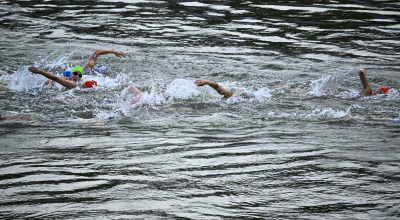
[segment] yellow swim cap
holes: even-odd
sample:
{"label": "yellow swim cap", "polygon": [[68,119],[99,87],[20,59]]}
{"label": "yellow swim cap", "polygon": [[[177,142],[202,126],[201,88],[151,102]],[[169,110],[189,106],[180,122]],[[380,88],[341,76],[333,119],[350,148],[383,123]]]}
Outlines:
{"label": "yellow swim cap", "polygon": [[83,76],[83,70],[81,66],[75,66],[71,71],[72,74],[74,71],[78,71],[82,73]]}

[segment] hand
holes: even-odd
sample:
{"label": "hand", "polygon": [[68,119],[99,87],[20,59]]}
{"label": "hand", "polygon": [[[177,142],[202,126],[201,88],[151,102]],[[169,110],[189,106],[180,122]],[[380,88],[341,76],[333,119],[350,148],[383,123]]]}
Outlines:
{"label": "hand", "polygon": [[196,80],[194,83],[194,84],[198,85],[196,86],[201,86],[206,85],[206,81],[201,79]]}
{"label": "hand", "polygon": [[125,53],[121,51],[116,51],[115,54],[116,56],[122,58],[122,57],[126,57]]}
{"label": "hand", "polygon": [[31,66],[31,67],[28,68],[29,71],[36,74],[39,74],[41,70],[39,68]]}
{"label": "hand", "polygon": [[361,74],[365,76],[365,78],[367,74],[365,69],[360,69],[359,75],[360,74],[361,76]]}

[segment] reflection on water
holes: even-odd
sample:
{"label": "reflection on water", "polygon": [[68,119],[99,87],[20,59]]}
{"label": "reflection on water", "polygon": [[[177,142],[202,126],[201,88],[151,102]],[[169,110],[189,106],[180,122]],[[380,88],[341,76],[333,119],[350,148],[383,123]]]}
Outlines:
{"label": "reflection on water", "polygon": [[[399,131],[398,64],[399,3],[395,1],[357,1],[350,4],[346,1],[221,1],[176,2],[172,1],[68,1],[4,1],[0,2],[1,51],[0,80],[0,114],[11,117],[0,121],[0,181],[1,219],[76,219],[99,218],[122,219],[187,218],[194,219],[267,218],[391,219],[399,216],[399,170],[400,162],[398,146]],[[82,80],[96,80],[99,86],[92,89],[78,89],[63,91],[61,86],[43,87],[44,77],[29,73],[28,68],[32,64],[57,75],[76,65],[83,65],[95,49],[110,48],[124,51],[128,58],[120,59],[112,55],[102,55],[96,63],[108,66],[108,73],[93,76],[85,75]],[[364,97],[356,96],[361,88],[357,69],[367,68],[367,77],[372,87],[388,86],[389,94]],[[233,91],[234,97],[224,101],[210,86],[196,87],[193,82],[200,78],[214,81]],[[120,91],[132,84],[144,93],[145,98],[131,108],[128,99]],[[244,99],[238,95],[247,90],[255,91],[255,99]]]}

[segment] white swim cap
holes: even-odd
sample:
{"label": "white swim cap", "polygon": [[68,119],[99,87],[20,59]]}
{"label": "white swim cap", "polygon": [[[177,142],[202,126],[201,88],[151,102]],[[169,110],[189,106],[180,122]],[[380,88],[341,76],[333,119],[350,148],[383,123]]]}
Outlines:
{"label": "white swim cap", "polygon": [[248,98],[254,98],[255,96],[253,91],[244,91],[247,95]]}
{"label": "white swim cap", "polygon": [[99,66],[95,67],[94,72],[96,74],[103,74],[107,72],[107,67],[104,65],[97,65]]}

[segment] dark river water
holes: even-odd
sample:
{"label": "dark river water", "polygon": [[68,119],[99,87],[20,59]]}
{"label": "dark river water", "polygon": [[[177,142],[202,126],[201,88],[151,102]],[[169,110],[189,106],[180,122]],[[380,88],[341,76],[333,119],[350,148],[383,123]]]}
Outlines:
{"label": "dark river water", "polygon": [[[0,219],[396,219],[400,218],[400,95],[400,2],[391,0],[369,1],[320,0],[316,1],[161,1],[139,0],[69,1],[8,1],[0,0],[0,114],[11,117],[0,121]],[[64,91],[60,85],[49,87],[43,86],[44,76],[29,73],[27,68],[32,65],[60,76],[75,65],[83,66],[88,58],[96,49],[112,49],[125,51],[127,58],[119,58],[112,54],[101,55],[96,63],[107,65],[107,73],[96,75],[84,75],[82,81],[95,80],[99,83],[95,88]],[[362,87],[358,75],[359,68],[367,69],[367,78],[374,90],[382,86],[390,88],[387,94],[363,97],[356,96]],[[224,101],[210,86],[196,87],[193,82],[200,78],[215,81],[236,95]],[[132,108],[121,90],[132,84],[143,92],[144,98]],[[256,98],[244,99],[237,95],[246,90],[253,90]]]}

